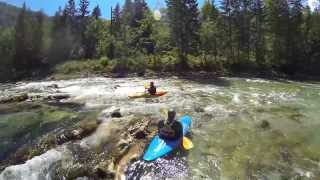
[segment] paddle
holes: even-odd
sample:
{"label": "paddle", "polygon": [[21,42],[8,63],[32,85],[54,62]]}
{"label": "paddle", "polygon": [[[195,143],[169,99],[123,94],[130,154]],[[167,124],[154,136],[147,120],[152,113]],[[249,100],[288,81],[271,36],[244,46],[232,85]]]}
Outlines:
{"label": "paddle", "polygon": [[147,89],[149,88],[149,84],[148,83],[144,83],[144,88]]}
{"label": "paddle", "polygon": [[[184,136],[182,140],[182,144],[184,149],[189,150],[193,148],[194,146],[192,142],[189,138]],[[165,117],[163,118],[167,118],[168,114],[168,112],[165,108],[161,108],[160,111],[160,113]]]}
{"label": "paddle", "polygon": [[192,149],[194,146],[191,140],[188,138],[184,136],[182,142],[183,147],[187,150]]}

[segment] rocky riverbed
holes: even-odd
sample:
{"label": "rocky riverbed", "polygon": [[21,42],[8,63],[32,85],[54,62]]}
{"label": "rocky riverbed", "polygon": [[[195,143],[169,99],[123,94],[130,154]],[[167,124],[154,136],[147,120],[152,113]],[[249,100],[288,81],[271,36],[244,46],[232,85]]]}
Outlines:
{"label": "rocky riverbed", "polygon": [[[156,178],[235,179],[294,179],[298,178],[315,179],[320,177],[319,164],[320,134],[317,130],[320,126],[319,116],[320,84],[285,81],[273,81],[261,79],[229,78],[218,78],[184,79],[176,77],[157,79],[92,77],[88,78],[54,81],[24,82],[0,85],[0,159],[1,179],[141,179]],[[168,108],[175,108],[179,116],[189,114],[194,118],[191,136],[195,146],[191,151],[179,150],[165,157],[152,162],[146,162],[141,159],[143,152],[156,131],[157,122],[163,118],[161,111]],[[144,91],[143,84],[150,81],[155,81],[159,88],[170,91],[166,96],[155,98],[128,99],[129,94]]]}

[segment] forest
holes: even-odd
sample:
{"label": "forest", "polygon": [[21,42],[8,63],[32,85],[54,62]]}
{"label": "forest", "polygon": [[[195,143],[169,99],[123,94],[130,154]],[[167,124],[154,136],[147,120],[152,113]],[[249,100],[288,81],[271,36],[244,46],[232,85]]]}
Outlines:
{"label": "forest", "polygon": [[311,10],[303,0],[226,0],[212,1],[206,0],[201,8],[195,0],[166,0],[166,6],[157,13],[150,9],[145,0],[126,0],[123,6],[117,5],[112,8],[111,19],[102,18],[99,6],[90,11],[88,7],[90,2],[86,0],[81,0],[77,5],[74,0],[69,0],[63,8],[59,8],[53,17],[49,17],[42,12],[32,12],[25,3],[15,15],[2,16],[5,10],[12,7],[1,4],[0,47],[0,81],[15,80],[27,77],[35,77],[56,72],[68,74],[84,71],[93,72],[109,72],[142,73],[146,71],[163,72],[178,72],[201,71],[214,72],[218,74],[231,74],[246,73],[258,75],[275,76],[285,75],[290,76],[300,75],[319,76],[320,60],[320,7]]}

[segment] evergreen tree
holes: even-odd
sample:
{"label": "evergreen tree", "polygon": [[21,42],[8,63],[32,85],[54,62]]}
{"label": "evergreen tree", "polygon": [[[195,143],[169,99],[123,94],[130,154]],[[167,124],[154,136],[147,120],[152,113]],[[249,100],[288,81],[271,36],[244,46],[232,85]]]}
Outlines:
{"label": "evergreen tree", "polygon": [[74,36],[73,38],[74,33],[71,32],[71,27],[69,23],[68,22],[68,17],[66,9],[62,10],[60,7],[59,9],[55,14],[53,18],[53,27],[51,33],[51,39],[52,39],[50,48],[49,57],[49,64],[53,65],[68,59],[71,57],[71,53],[74,45]]}
{"label": "evergreen tree", "polygon": [[101,15],[101,11],[98,5],[93,9],[92,13],[92,17],[96,18],[94,19],[99,19]]}
{"label": "evergreen tree", "polygon": [[92,58],[96,56],[97,56],[97,48],[99,39],[102,38],[102,32],[103,26],[101,20],[95,18],[91,18],[87,27],[86,28],[84,40],[85,40],[85,57],[88,58]]}
{"label": "evergreen tree", "polygon": [[262,0],[254,0],[252,7],[252,11],[254,15],[255,19],[254,33],[253,34],[255,53],[255,59],[257,64],[261,67],[264,65],[265,65],[265,47],[266,49],[265,42],[265,10],[264,1]]}
{"label": "evergreen tree", "polygon": [[234,59],[234,55],[232,43],[232,21],[231,13],[232,11],[231,4],[231,0],[222,0],[221,4],[221,8],[222,12],[221,11],[223,21],[222,25],[223,31],[223,37],[221,42],[223,43],[222,45],[224,50],[223,55],[224,53],[229,61]]}
{"label": "evergreen tree", "polygon": [[218,52],[217,44],[218,26],[218,13],[213,1],[212,3],[208,0],[206,0],[201,10],[201,19],[202,19],[200,35],[201,49],[203,52],[203,58],[204,62],[202,62],[203,66],[207,68],[206,55],[214,55],[215,59],[216,59]]}
{"label": "evergreen tree", "polygon": [[14,67],[18,70],[24,70],[29,66],[28,62],[28,58],[29,54],[27,47],[28,47],[28,41],[27,37],[28,27],[27,20],[28,16],[27,13],[26,4],[24,3],[20,13],[19,14],[15,28],[15,49],[16,51],[14,59]]}
{"label": "evergreen tree", "polygon": [[185,21],[186,35],[188,40],[187,48],[187,52],[190,53],[194,54],[197,53],[199,46],[200,40],[199,33],[200,25],[199,16],[199,12],[197,7],[198,5],[196,0],[186,0],[186,5],[185,3],[186,9]]}
{"label": "evergreen tree", "polygon": [[76,16],[77,12],[76,5],[75,6],[75,1],[73,0],[68,0],[68,4],[67,2],[65,9],[66,12],[65,12],[68,17],[74,18]]}
{"label": "evergreen tree", "polygon": [[218,12],[215,6],[214,1],[210,2],[209,0],[205,0],[204,4],[201,9],[201,13],[199,14],[201,14],[200,18],[201,16],[201,21],[214,20],[216,17],[217,19]]}
{"label": "evergreen tree", "polygon": [[111,33],[117,36],[121,31],[121,13],[120,6],[117,2],[117,4],[115,8],[112,13],[112,18],[111,22],[112,21],[111,25],[112,27],[111,26],[112,30],[111,31],[113,32]]}
{"label": "evergreen tree", "polygon": [[291,7],[290,10],[289,28],[288,37],[289,35],[288,42],[288,51],[287,60],[290,62],[287,62],[290,68],[289,71],[294,71],[298,70],[298,69],[302,62],[300,62],[304,59],[303,52],[304,46],[302,26],[303,25],[302,10],[303,6],[301,0],[291,0],[289,6]]}
{"label": "evergreen tree", "polygon": [[133,7],[134,7],[133,20],[131,26],[134,27],[139,27],[140,25],[140,21],[145,18],[145,13],[148,9],[147,5],[144,0],[134,0]]}
{"label": "evergreen tree", "polygon": [[84,18],[85,17],[90,13],[88,9],[89,5],[89,1],[87,0],[80,0],[79,9],[79,14],[81,18]]}
{"label": "evergreen tree", "polygon": [[270,42],[272,46],[269,53],[270,59],[274,66],[280,67],[285,64],[286,64],[287,60],[287,53],[288,53],[287,49],[289,41],[288,42],[289,36],[289,7],[287,1],[288,0],[270,0],[268,1],[267,2],[267,19],[268,27],[270,38]]}
{"label": "evergreen tree", "polygon": [[121,12],[121,21],[122,21],[124,25],[130,25],[130,27],[133,23],[133,13],[134,15],[133,9],[133,5],[132,0],[125,0],[125,2]]}
{"label": "evergreen tree", "polygon": [[33,53],[33,59],[32,59],[34,66],[36,66],[41,62],[43,55],[43,48],[44,34],[43,30],[44,18],[44,14],[40,11],[35,14],[35,17],[33,25],[33,38],[32,42],[33,46],[33,50],[32,55]]}
{"label": "evergreen tree", "polygon": [[144,53],[150,54],[154,52],[155,47],[155,43],[152,37],[152,35],[154,32],[153,28],[154,22],[155,21],[153,16],[152,12],[147,9],[145,9],[143,15],[144,18],[139,21],[139,28],[136,29],[136,39],[137,43],[136,44],[138,49]]}
{"label": "evergreen tree", "polygon": [[197,4],[195,0],[167,0],[168,14],[170,30],[171,37],[178,50],[178,55],[180,62],[181,67],[186,68],[187,64],[185,57],[189,53],[194,53],[196,48],[198,47],[199,39],[199,28],[200,24],[199,22]]}

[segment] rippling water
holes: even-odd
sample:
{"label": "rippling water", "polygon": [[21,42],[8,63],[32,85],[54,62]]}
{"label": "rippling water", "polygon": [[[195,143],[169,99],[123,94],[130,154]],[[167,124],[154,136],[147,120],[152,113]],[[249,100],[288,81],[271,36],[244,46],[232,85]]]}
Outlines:
{"label": "rippling water", "polygon": [[[189,114],[193,117],[192,138],[195,147],[188,152],[179,151],[167,157],[162,158],[150,163],[138,160],[129,164],[126,173],[127,179],[179,178],[210,179],[310,179],[320,178],[320,110],[320,84],[315,84],[286,81],[272,81],[260,79],[222,78],[218,80],[185,80],[172,77],[168,79],[153,79],[160,88],[170,91],[167,95],[159,98],[129,100],[128,94],[144,90],[143,85],[150,80],[135,78],[114,79],[102,78],[79,79],[63,81],[24,83],[16,85],[8,85],[1,87],[3,93],[9,94],[21,91],[33,93],[51,93],[48,85],[57,84],[59,91],[72,95],[68,101],[84,104],[82,111],[93,110],[103,114],[114,108],[119,108],[124,116],[138,114],[151,114],[160,118],[160,108],[176,108],[178,115]],[[0,123],[8,123],[4,118],[0,116]]]}

